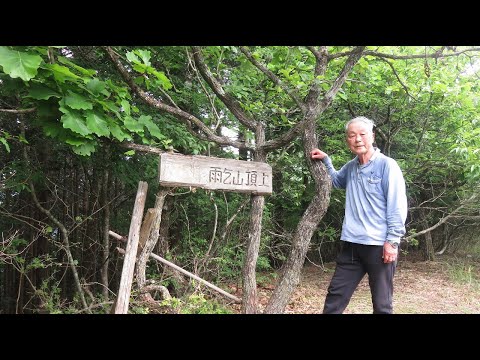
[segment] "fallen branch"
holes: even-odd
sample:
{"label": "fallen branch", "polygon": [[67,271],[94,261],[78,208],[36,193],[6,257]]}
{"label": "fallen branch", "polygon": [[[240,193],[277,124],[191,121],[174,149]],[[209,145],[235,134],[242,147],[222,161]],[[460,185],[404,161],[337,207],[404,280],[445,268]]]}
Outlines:
{"label": "fallen branch", "polygon": [[[222,289],[195,275],[180,267],[157,255],[151,252],[150,256],[156,260],[166,265],[171,267],[180,272],[198,281],[215,290],[230,299],[237,303],[241,303],[241,299],[235,296],[228,293]],[[109,231],[109,235],[120,241],[126,241],[126,238],[112,231]],[[122,253],[124,253],[123,249],[117,247],[117,250]]]}

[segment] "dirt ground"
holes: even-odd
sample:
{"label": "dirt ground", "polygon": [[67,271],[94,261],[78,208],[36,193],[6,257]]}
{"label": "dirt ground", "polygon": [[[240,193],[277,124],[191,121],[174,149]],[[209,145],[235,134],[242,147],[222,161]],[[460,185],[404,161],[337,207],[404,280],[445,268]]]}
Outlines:
{"label": "dirt ground", "polygon": [[[477,263],[470,260],[466,262],[457,258],[440,258],[433,262],[420,261],[413,259],[400,259],[397,268],[394,280],[394,314],[480,314],[480,278],[479,274],[480,268]],[[304,267],[300,284],[295,291],[286,309],[285,314],[317,314],[321,313],[328,286],[334,270],[334,262],[326,264],[322,267],[311,265]],[[372,308],[367,276],[364,277],[354,293],[344,314],[368,314],[372,312]],[[259,305],[261,311],[267,303],[273,289],[273,284],[265,283],[258,287]],[[234,312],[239,313],[241,308],[237,305],[232,307]],[[237,289],[236,296],[240,295]]]}

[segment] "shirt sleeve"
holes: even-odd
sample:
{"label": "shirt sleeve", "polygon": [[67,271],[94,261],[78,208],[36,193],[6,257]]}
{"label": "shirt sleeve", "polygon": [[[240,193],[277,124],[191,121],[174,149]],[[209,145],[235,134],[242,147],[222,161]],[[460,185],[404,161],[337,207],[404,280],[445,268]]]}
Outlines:
{"label": "shirt sleeve", "polygon": [[331,178],[333,187],[337,188],[341,188],[345,189],[347,184],[347,177],[348,171],[347,164],[342,167],[339,171],[336,171],[329,156],[325,156],[322,160]]}
{"label": "shirt sleeve", "polygon": [[408,206],[406,194],[406,186],[402,172],[396,161],[392,159],[386,168],[387,173],[382,177],[383,185],[387,202],[387,236],[386,240],[391,242],[400,243],[400,238],[406,234],[405,223],[408,210]]}

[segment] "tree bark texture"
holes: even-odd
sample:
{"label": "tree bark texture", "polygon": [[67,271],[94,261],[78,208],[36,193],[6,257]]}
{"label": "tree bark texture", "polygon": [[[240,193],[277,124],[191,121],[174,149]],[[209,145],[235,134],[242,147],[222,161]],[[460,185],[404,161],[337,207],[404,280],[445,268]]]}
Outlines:
{"label": "tree bark texture", "polygon": [[242,313],[247,314],[253,314],[257,313],[257,297],[256,270],[256,266],[260,243],[264,202],[265,202],[264,196],[258,195],[252,195],[251,200],[251,209],[248,240],[243,270],[243,292]]}
{"label": "tree bark texture", "polygon": [[101,282],[103,286],[102,291],[103,296],[105,301],[107,301],[109,297],[108,280],[109,254],[110,243],[109,234],[108,232],[110,228],[110,217],[109,192],[109,170],[105,168],[104,174],[103,189],[104,199],[103,203],[104,209],[103,235],[102,252]]}
{"label": "tree bark texture", "polygon": [[115,314],[126,314],[128,311],[129,301],[135,266],[139,237],[141,223],[143,215],[148,187],[147,182],[140,181],[138,187],[135,203],[130,226],[127,245],[125,253],[124,261],[118,295],[115,305]]}
{"label": "tree bark texture", "polygon": [[[257,295],[256,272],[256,266],[261,238],[263,211],[265,200],[264,195],[252,195],[251,200],[251,210],[249,224],[249,228],[244,266],[243,267],[243,291],[242,312],[246,314],[253,314],[257,313]],[[256,142],[259,148],[265,141],[265,130],[262,124],[258,124],[255,133]],[[254,154],[254,160],[260,162],[266,162],[266,153],[258,149]]]}
{"label": "tree bark texture", "polygon": [[315,123],[312,118],[307,125],[303,134],[304,152],[306,160],[315,183],[315,194],[298,224],[292,240],[292,246],[291,251],[283,267],[279,280],[265,309],[265,313],[283,313],[294,291],[300,280],[301,273],[312,235],[329,207],[331,188],[331,181],[325,167],[321,161],[312,161],[310,157],[310,153],[313,148],[317,147],[317,142],[315,132]]}
{"label": "tree bark texture", "polygon": [[[424,233],[425,244],[424,251],[424,260],[427,261],[434,261],[435,259],[435,251],[434,251],[432,235],[431,231]],[[423,225],[425,229],[429,227],[427,219],[427,217],[425,209],[420,209],[420,210],[419,214]]]}
{"label": "tree bark texture", "polygon": [[160,224],[161,224],[163,206],[168,192],[168,188],[160,187],[156,196],[155,208],[147,210],[152,213],[150,221],[146,221],[146,226],[144,230],[142,225],[141,238],[143,247],[137,261],[137,284],[139,289],[142,289],[146,283],[145,273],[148,260],[158,240]]}

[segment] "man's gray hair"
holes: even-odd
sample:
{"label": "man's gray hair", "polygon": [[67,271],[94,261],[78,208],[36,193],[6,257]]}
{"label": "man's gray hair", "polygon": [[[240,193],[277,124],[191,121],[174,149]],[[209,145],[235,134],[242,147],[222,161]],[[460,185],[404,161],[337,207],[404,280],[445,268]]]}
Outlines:
{"label": "man's gray hair", "polygon": [[348,131],[348,126],[352,123],[357,122],[361,122],[367,125],[368,130],[373,133],[373,127],[375,126],[374,122],[366,117],[362,116],[358,116],[360,117],[356,117],[347,122],[345,126],[345,130]]}

